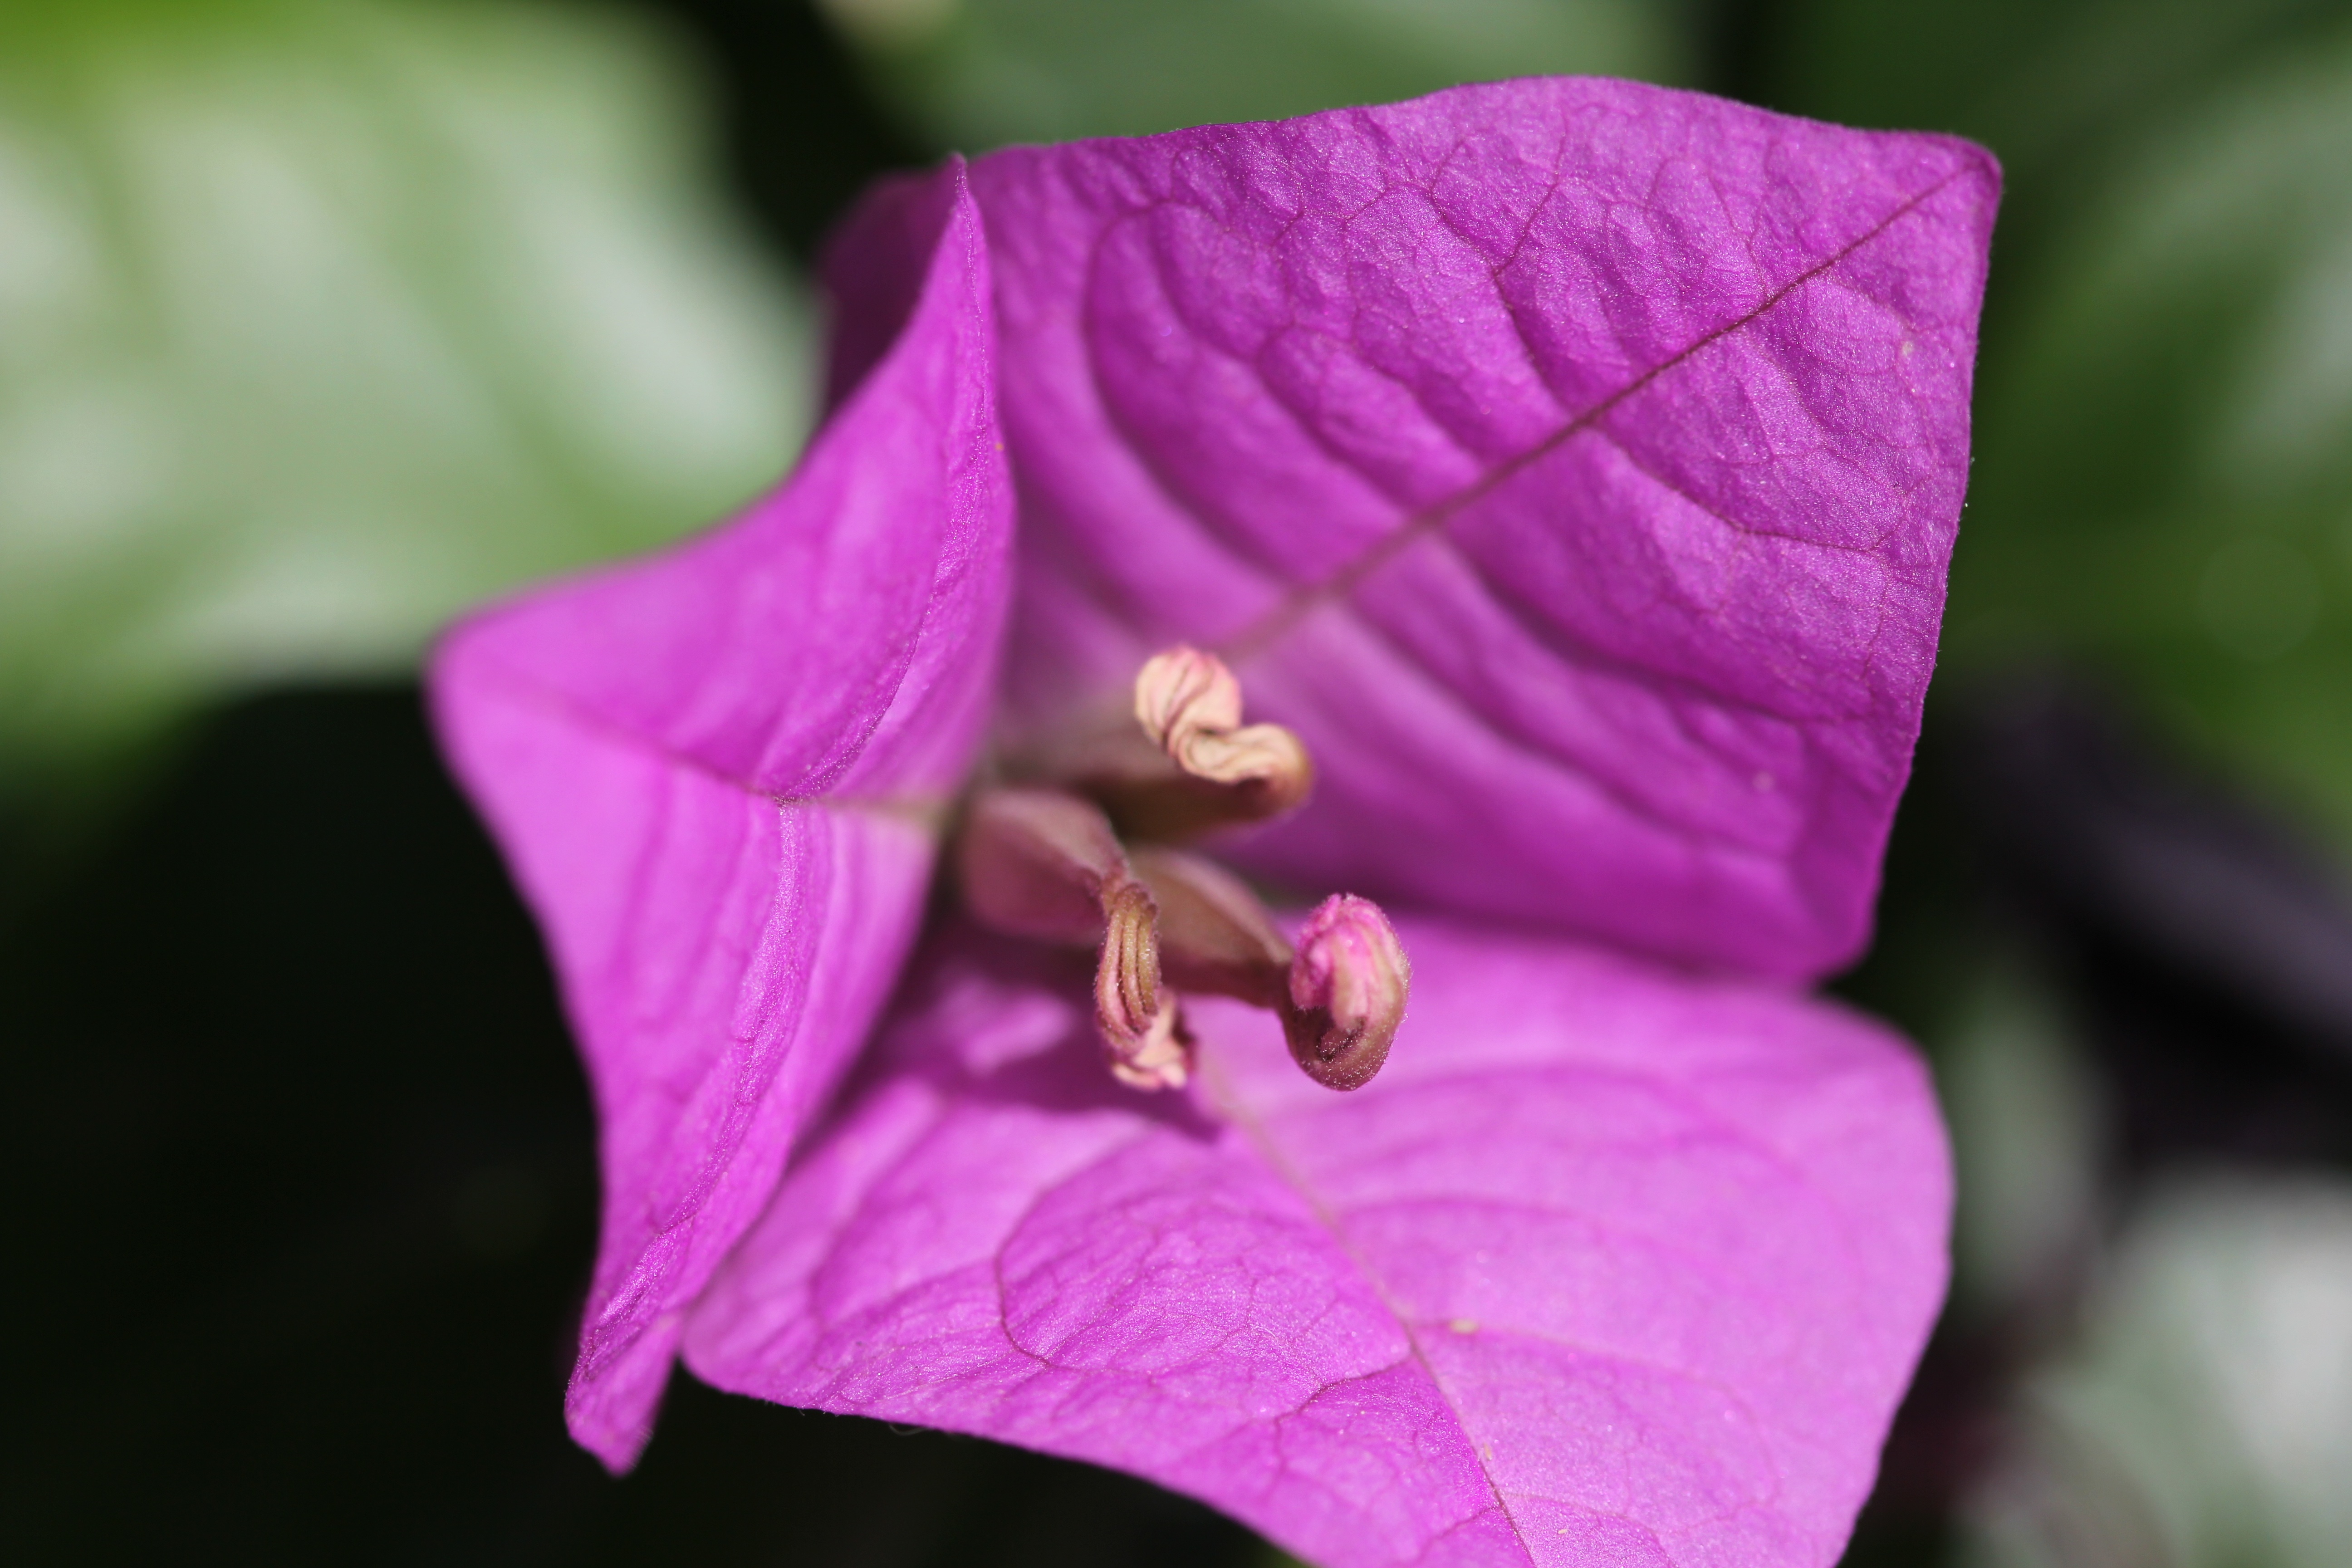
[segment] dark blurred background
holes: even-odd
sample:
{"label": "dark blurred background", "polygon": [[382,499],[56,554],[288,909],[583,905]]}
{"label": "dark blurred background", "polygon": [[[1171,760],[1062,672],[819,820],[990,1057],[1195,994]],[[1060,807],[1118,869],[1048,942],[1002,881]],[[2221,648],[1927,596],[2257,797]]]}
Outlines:
{"label": "dark blurred background", "polygon": [[0,0],[0,1129],[10,1257],[0,1531],[12,1561],[1272,1564],[1283,1560],[1233,1524],[1137,1481],[982,1443],[728,1399],[680,1377],[641,1470],[614,1483],[563,1437],[559,1400],[593,1232],[593,1121],[531,927],[431,751],[408,671],[435,625],[483,595],[700,525],[774,479],[807,426],[814,312],[800,282],[824,226],[872,174],[954,148],[1299,112],[1535,69],[1637,75],[1850,123],[1954,130],[1990,144],[2010,173],[1979,374],[1977,461],[1917,777],[1895,831],[1877,948],[1838,988],[1920,1038],[1935,1063],[1962,1168],[1956,1289],[1848,1560],[1861,1567],[2336,1568],[2352,1555],[2352,5],[2277,0],[678,0],[629,6],[549,0]]}

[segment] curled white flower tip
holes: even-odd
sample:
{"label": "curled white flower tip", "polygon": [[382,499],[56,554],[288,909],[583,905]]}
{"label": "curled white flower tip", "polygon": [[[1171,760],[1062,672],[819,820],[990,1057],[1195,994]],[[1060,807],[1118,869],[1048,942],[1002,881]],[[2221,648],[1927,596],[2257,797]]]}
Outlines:
{"label": "curled white flower tip", "polygon": [[1302,742],[1291,731],[1276,724],[1242,725],[1243,701],[1239,680],[1216,656],[1185,646],[1153,656],[1137,676],[1134,713],[1145,734],[1190,777],[1234,790],[1236,820],[1257,819],[1293,809],[1306,799],[1313,782],[1313,764]]}
{"label": "curled white flower tip", "polygon": [[1175,756],[1185,739],[1197,731],[1227,731],[1239,727],[1243,710],[1240,684],[1228,668],[1215,656],[1184,645],[1152,656],[1139,673],[1135,686],[1135,715],[1139,725],[1154,743]]}
{"label": "curled white flower tip", "polygon": [[1316,1081],[1340,1090],[1361,1087],[1380,1070],[1406,1010],[1411,983],[1411,963],[1391,923],[1375,902],[1343,893],[1328,899],[1310,914],[1301,931],[1288,977],[1287,1005],[1283,1010],[1286,1037],[1295,1060]]}
{"label": "curled white flower tip", "polygon": [[1163,1006],[1154,1017],[1143,1038],[1129,1047],[1114,1046],[1106,1038],[1107,1067],[1114,1078],[1127,1087],[1148,1091],[1181,1089],[1188,1080],[1191,1062],[1191,1043],[1181,1025],[1178,1002],[1174,993],[1163,993]]}

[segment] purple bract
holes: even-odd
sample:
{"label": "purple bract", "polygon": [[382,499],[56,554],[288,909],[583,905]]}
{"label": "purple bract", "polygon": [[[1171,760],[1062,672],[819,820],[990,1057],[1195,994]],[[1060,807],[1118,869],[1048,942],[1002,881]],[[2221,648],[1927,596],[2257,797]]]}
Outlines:
{"label": "purple bract", "polygon": [[[542,922],[597,1095],[605,1178],[603,1237],[568,1410],[574,1435],[617,1469],[641,1449],[675,1356],[722,1389],[971,1432],[1129,1469],[1210,1501],[1328,1568],[1414,1563],[1827,1564],[1838,1556],[1945,1285],[1949,1170],[1927,1075],[1900,1040],[1800,988],[1859,952],[1928,679],[1967,467],[1969,387],[1998,172],[1982,151],[1947,138],[1852,132],[1622,81],[1537,79],[1285,122],[1005,152],[877,190],[835,242],[835,412],[790,483],[729,526],[663,555],[493,607],[449,636],[431,682],[444,742]],[[1143,660],[1179,643],[1216,649],[1314,757],[1310,804],[1209,847],[1263,885],[1381,900],[1412,961],[1410,1008],[1381,1076],[1345,1095],[1301,1077],[1271,1016],[1213,997],[1188,1006],[1199,1071],[1183,1091],[1145,1096],[1110,1081],[1091,1034],[1087,963],[924,913],[940,845],[974,768],[1052,747],[1122,709]]]}

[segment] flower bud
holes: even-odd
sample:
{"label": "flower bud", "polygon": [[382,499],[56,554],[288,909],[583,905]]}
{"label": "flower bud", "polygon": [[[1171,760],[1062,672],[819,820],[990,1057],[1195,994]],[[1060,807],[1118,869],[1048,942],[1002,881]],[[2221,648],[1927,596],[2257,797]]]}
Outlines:
{"label": "flower bud", "polygon": [[1341,1091],[1360,1088],[1381,1069],[1405,1011],[1410,987],[1410,963],[1390,922],[1376,903],[1352,895],[1333,895],[1312,911],[1300,933],[1282,1012],[1285,1035],[1295,1061],[1317,1082]]}

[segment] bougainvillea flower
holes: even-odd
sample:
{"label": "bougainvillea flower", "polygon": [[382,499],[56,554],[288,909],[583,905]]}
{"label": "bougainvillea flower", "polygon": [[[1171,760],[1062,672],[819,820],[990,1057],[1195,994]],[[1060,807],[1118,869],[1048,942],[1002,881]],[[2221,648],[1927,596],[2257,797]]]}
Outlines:
{"label": "bougainvillea flower", "polygon": [[[442,735],[543,923],[602,1115],[604,1223],[568,1410],[574,1435],[617,1468],[635,1459],[676,1356],[719,1388],[974,1433],[1127,1469],[1204,1500],[1330,1568],[1396,1563],[1828,1563],[1839,1553],[1945,1284],[1948,1158],[1924,1070],[1900,1040],[1803,988],[1860,951],[1928,678],[1966,470],[1969,379],[1998,174],[1981,151],[1944,138],[1855,132],[1625,82],[1533,79],[1291,121],[1005,152],[877,190],[834,244],[835,410],[793,480],[738,521],[673,552],[495,607],[449,637],[432,679]],[[1139,674],[1150,737],[1175,757],[1187,714],[1215,710],[1185,788],[1241,747],[1240,687],[1297,793],[1194,844],[1203,905],[1334,895],[1305,926],[1244,918],[1241,982],[1182,991],[1182,1036],[1145,1041],[1118,903],[1160,853],[1077,759],[1132,719]],[[1399,1004],[1411,997],[1379,1078],[1294,1067],[1296,1016]],[[1071,926],[1098,954],[1026,939]]]}

